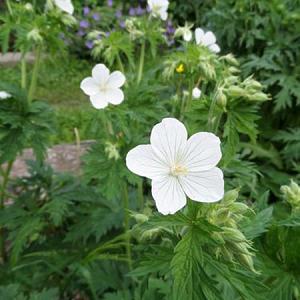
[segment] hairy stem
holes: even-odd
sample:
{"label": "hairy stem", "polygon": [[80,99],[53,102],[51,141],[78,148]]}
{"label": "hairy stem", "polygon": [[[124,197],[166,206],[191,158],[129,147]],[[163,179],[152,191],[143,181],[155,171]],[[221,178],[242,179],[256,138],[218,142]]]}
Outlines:
{"label": "hairy stem", "polygon": [[28,98],[29,102],[31,102],[34,96],[34,95],[36,88],[38,75],[40,63],[41,57],[41,53],[42,51],[41,46],[38,46],[36,50],[36,54],[35,61],[33,69],[32,78],[31,76],[31,81],[28,94]]}
{"label": "hairy stem", "polygon": [[144,202],[143,187],[143,179],[140,179],[138,183],[138,202],[140,210],[142,211],[144,207]]}
{"label": "hairy stem", "polygon": [[117,55],[117,60],[118,66],[120,70],[124,75],[125,72],[124,65],[123,65],[119,52]]}
{"label": "hairy stem", "polygon": [[[3,210],[4,208],[4,203],[6,195],[6,191],[9,179],[9,177],[13,164],[14,161],[12,160],[10,161],[9,161],[6,169],[3,173],[3,177],[0,192],[0,210]],[[5,262],[6,258],[5,243],[5,239],[4,232],[3,228],[0,228],[0,253],[2,261]]]}
{"label": "hairy stem", "polygon": [[27,76],[26,65],[26,61],[25,56],[26,56],[25,52],[22,53],[21,64],[21,87],[24,89],[26,89],[27,81]]}
{"label": "hairy stem", "polygon": [[130,270],[132,270],[132,262],[131,253],[130,236],[129,229],[130,231],[129,217],[130,219],[129,212],[129,201],[127,185],[128,184],[124,183],[123,192],[123,199],[124,217],[124,227],[125,231],[126,247],[126,252],[128,259],[128,265]]}
{"label": "hairy stem", "polygon": [[10,0],[6,0],[6,5],[10,15],[14,14],[13,13],[10,2]]}
{"label": "hairy stem", "polygon": [[141,47],[140,57],[139,66],[138,72],[137,83],[141,83],[140,82],[142,78],[143,70],[144,66],[145,52],[145,41],[143,41]]}

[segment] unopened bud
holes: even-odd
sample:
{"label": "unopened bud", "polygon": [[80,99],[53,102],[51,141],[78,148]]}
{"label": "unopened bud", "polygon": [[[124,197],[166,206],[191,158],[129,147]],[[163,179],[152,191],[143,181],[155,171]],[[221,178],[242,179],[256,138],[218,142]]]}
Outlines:
{"label": "unopened bud", "polygon": [[232,203],[235,202],[239,195],[239,191],[238,189],[234,189],[232,190],[231,190],[225,193],[223,200],[223,202],[227,205]]}
{"label": "unopened bud", "polygon": [[235,66],[239,66],[239,63],[236,59],[232,54],[228,54],[219,58],[222,60],[224,60],[230,64]]}
{"label": "unopened bud", "polygon": [[33,7],[31,3],[26,3],[24,6],[24,8],[28,11],[33,11]]}
{"label": "unopened bud", "polygon": [[30,41],[35,41],[33,42],[39,43],[43,41],[43,37],[41,36],[40,31],[36,28],[32,29],[27,35],[27,39]]}
{"label": "unopened bud", "polygon": [[227,89],[227,93],[229,96],[236,97],[240,97],[245,96],[245,90],[238,86],[231,86]]}
{"label": "unopened bud", "polygon": [[224,94],[222,89],[221,88],[217,90],[216,95],[216,101],[217,105],[225,111],[226,111],[227,99],[226,95]]}
{"label": "unopened bud", "polygon": [[250,100],[257,101],[261,101],[261,102],[265,101],[270,100],[270,97],[266,94],[262,92],[258,93],[256,93],[251,95],[248,97]]}

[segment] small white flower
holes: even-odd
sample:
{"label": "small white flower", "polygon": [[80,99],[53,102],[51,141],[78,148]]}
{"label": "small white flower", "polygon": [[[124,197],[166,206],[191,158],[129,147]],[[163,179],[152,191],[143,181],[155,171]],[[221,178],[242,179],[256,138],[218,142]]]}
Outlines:
{"label": "small white flower", "polygon": [[12,96],[12,95],[4,91],[0,91],[0,99],[4,99],[2,100],[9,98],[13,97]]}
{"label": "small white flower", "polygon": [[152,15],[155,17],[160,17],[161,19],[165,21],[167,19],[168,15],[167,10],[168,10],[169,2],[168,0],[148,0],[148,5]]}
{"label": "small white flower", "polygon": [[175,37],[178,36],[183,36],[183,39],[188,42],[191,41],[192,37],[192,33],[191,28],[193,27],[193,23],[192,25],[188,25],[186,22],[185,26],[181,27],[178,27],[175,32]]}
{"label": "small white flower", "polygon": [[187,132],[185,127],[179,120],[172,118],[166,118],[160,123],[154,126],[151,133],[150,144],[146,145],[140,145],[131,150],[127,155],[126,160],[127,167],[133,172],[138,175],[152,179],[152,194],[159,212],[163,214],[173,214],[185,206],[187,201],[186,196],[195,201],[202,202],[216,202],[223,198],[224,192],[224,183],[222,171],[216,167],[221,158],[220,141],[218,137],[211,133],[205,132],[199,132],[187,139]]}
{"label": "small white flower", "polygon": [[103,64],[97,64],[92,71],[92,77],[87,77],[82,81],[80,86],[84,93],[90,96],[90,100],[92,104],[95,108],[100,109],[104,108],[110,103],[114,105],[117,105],[124,101],[124,96],[123,92],[120,88],[125,82],[125,76],[119,71],[115,71],[110,74],[109,69]]}
{"label": "small white flower", "polygon": [[71,1],[72,0],[54,0],[55,5],[63,11],[68,13],[72,15],[74,11],[74,7]]}
{"label": "small white flower", "polygon": [[212,52],[218,53],[220,52],[220,48],[216,42],[216,38],[214,34],[210,31],[209,31],[205,33],[201,28],[197,28],[195,31],[195,34],[196,44],[205,46],[209,48]]}
{"label": "small white flower", "polygon": [[192,95],[194,99],[197,99],[201,97],[201,90],[199,88],[195,87],[192,91]]}

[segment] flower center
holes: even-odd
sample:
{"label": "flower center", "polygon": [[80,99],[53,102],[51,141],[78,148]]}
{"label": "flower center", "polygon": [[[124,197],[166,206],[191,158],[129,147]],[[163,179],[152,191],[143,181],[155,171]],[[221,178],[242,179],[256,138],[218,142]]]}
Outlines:
{"label": "flower center", "polygon": [[185,167],[180,165],[173,165],[175,166],[171,167],[170,174],[173,176],[177,176],[175,177],[182,175],[187,175],[188,171],[189,170]]}

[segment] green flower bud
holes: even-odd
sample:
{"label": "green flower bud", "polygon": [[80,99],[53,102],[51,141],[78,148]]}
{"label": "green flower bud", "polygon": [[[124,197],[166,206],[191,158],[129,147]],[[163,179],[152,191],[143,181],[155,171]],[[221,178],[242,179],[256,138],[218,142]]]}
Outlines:
{"label": "green flower bud", "polygon": [[141,223],[140,224],[148,221],[149,220],[148,216],[144,214],[137,213],[132,215],[134,219],[135,219],[137,223]]}
{"label": "green flower bud", "polygon": [[157,227],[159,228],[155,228],[148,230],[144,231],[141,235],[141,240],[148,240],[154,238],[160,234],[161,230],[161,228]]}
{"label": "green flower bud", "polygon": [[235,202],[238,197],[239,193],[239,190],[238,189],[234,189],[232,190],[231,190],[225,193],[223,200],[223,203],[227,205],[231,204],[231,203]]}
{"label": "green flower bud", "polygon": [[67,26],[73,26],[77,24],[77,22],[76,18],[69,14],[62,14],[61,19],[64,25],[65,24]]}
{"label": "green flower bud", "polygon": [[239,254],[237,257],[240,263],[246,266],[247,267],[253,272],[257,273],[257,272],[254,267],[253,259],[251,255],[243,254]]}
{"label": "green flower bud", "polygon": [[226,95],[223,93],[223,89],[221,88],[219,88],[216,93],[216,101],[217,105],[225,111],[226,111],[227,99]]}
{"label": "green flower bud", "polygon": [[234,54],[228,54],[219,58],[221,59],[219,60],[224,60],[230,64],[234,66],[239,66],[239,62],[237,61],[233,55]]}
{"label": "green flower bud", "polygon": [[31,3],[26,3],[24,6],[24,8],[28,11],[33,11],[33,7]]}
{"label": "green flower bud", "polygon": [[106,142],[105,145],[106,145],[105,148],[105,152],[108,156],[109,160],[110,159],[118,160],[120,157],[120,155],[118,151],[117,145],[110,142]]}
{"label": "green flower bud", "polygon": [[245,204],[240,202],[237,202],[233,203],[230,207],[230,209],[235,213],[242,214],[248,211],[249,209],[249,207]]}
{"label": "green flower bud", "polygon": [[248,97],[250,100],[257,101],[261,101],[261,102],[265,101],[270,100],[270,97],[266,94],[262,92],[258,93],[256,93],[251,95]]}
{"label": "green flower bud", "polygon": [[234,97],[245,97],[246,95],[245,90],[242,88],[238,86],[229,86],[231,87],[227,88],[227,95]]}
{"label": "green flower bud", "polygon": [[247,241],[245,237],[241,231],[237,229],[233,228],[225,227],[223,227],[223,234],[222,232],[223,238],[227,241],[234,242],[238,243],[245,242]]}
{"label": "green flower bud", "polygon": [[288,203],[290,203],[293,208],[300,208],[300,187],[297,183],[292,180],[289,186],[282,186],[280,189],[283,194],[284,197]]}
{"label": "green flower bud", "polygon": [[229,67],[229,69],[228,69],[230,73],[235,74],[236,73],[240,73],[241,72],[240,69],[237,68],[232,66],[233,67]]}
{"label": "green flower bud", "polygon": [[27,35],[27,39],[30,41],[32,41],[36,43],[40,43],[43,42],[43,38],[40,33],[39,29],[35,28],[31,30]]}

